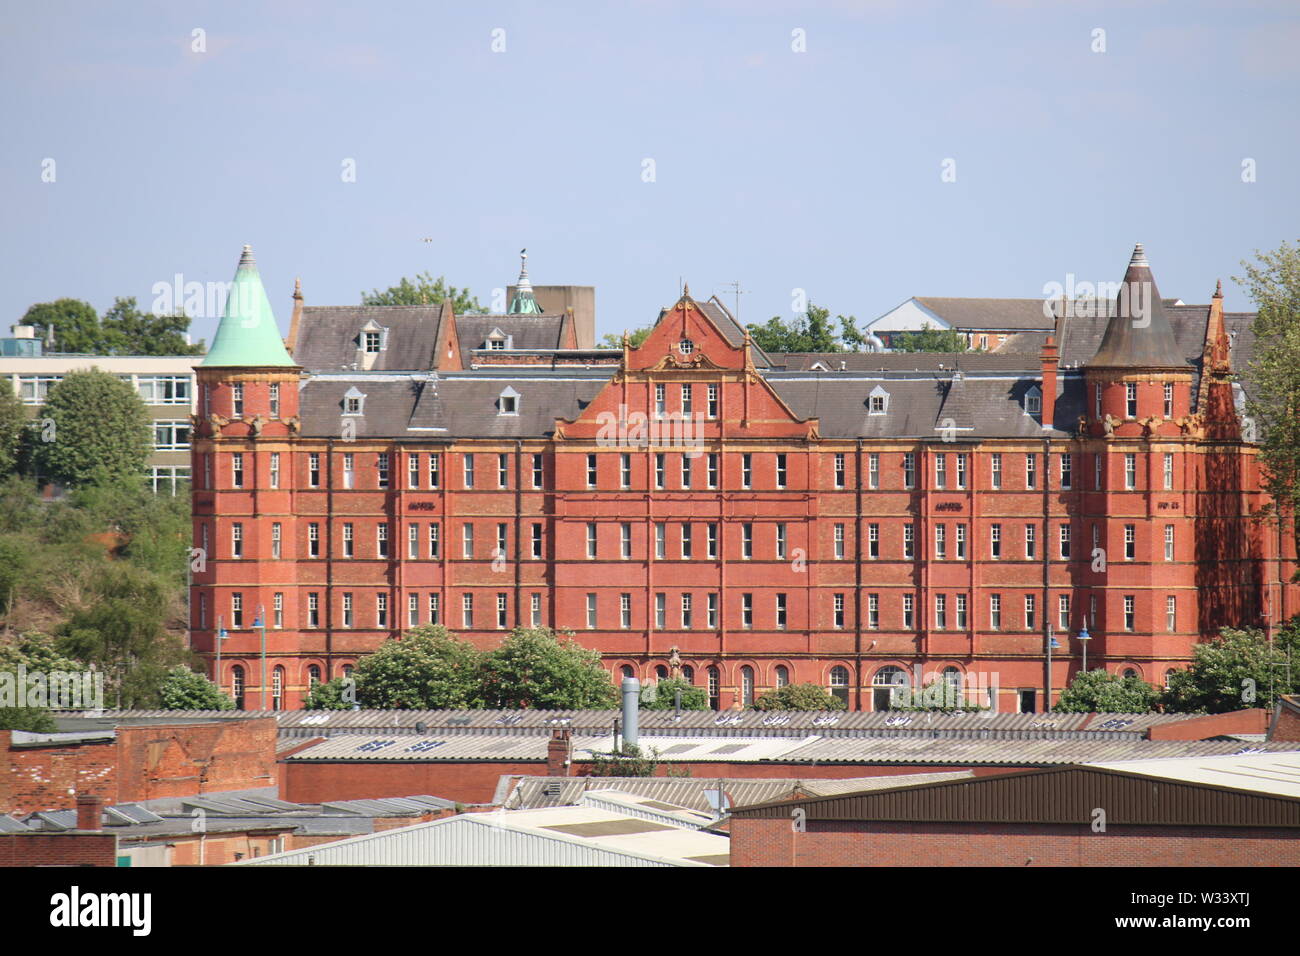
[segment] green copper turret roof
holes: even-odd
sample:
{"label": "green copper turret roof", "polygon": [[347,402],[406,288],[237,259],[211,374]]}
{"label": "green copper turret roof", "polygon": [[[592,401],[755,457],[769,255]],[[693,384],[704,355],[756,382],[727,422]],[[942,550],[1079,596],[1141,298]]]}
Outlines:
{"label": "green copper turret roof", "polygon": [[527,254],[525,248],[521,253],[521,272],[516,285],[515,294],[508,308],[509,314],[543,314],[543,310],[535,298],[528,275],[526,267]]}
{"label": "green copper turret roof", "polygon": [[250,246],[245,244],[226,303],[225,311],[216,333],[212,346],[201,363],[201,367],[296,367],[284,344],[259,274]]}

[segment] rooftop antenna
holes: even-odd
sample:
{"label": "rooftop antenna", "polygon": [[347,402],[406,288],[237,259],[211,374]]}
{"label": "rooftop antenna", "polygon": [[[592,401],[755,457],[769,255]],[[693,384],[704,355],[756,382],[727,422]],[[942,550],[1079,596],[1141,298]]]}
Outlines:
{"label": "rooftop antenna", "polygon": [[751,290],[742,290],[740,280],[734,280],[731,282],[721,284],[726,288],[735,296],[735,308],[733,317],[739,322],[740,310],[740,295],[746,294]]}

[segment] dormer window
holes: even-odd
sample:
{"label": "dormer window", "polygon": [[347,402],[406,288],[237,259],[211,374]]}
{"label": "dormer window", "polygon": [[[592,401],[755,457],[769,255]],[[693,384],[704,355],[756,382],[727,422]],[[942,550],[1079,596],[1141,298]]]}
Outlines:
{"label": "dormer window", "polygon": [[512,336],[508,336],[498,328],[494,328],[489,334],[485,341],[484,347],[489,350],[507,350],[511,348],[512,344]]}
{"label": "dormer window", "polygon": [[381,334],[377,331],[367,331],[363,333],[364,351],[368,353],[378,353],[381,348]]}
{"label": "dormer window", "polygon": [[345,393],[343,400],[343,415],[361,415],[363,412],[363,407],[365,396],[361,391],[354,386]]}
{"label": "dormer window", "polygon": [[870,392],[868,400],[869,414],[874,415],[882,415],[887,413],[889,401],[889,393],[879,385]]}
{"label": "dormer window", "polygon": [[490,350],[505,350],[505,344],[504,340],[498,339],[490,339],[488,343]]}
{"label": "dormer window", "polygon": [[518,415],[519,411],[519,393],[509,386],[500,393],[498,401],[498,414],[503,416],[506,415]]}
{"label": "dormer window", "polygon": [[1041,414],[1041,406],[1042,402],[1040,389],[1037,387],[1033,387],[1026,393],[1024,403],[1024,410],[1027,415],[1037,415]]}

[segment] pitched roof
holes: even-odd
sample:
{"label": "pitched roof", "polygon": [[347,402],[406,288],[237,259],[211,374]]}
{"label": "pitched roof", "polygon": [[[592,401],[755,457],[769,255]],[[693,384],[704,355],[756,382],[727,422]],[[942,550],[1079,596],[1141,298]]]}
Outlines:
{"label": "pitched roof", "polygon": [[914,298],[922,306],[932,312],[953,328],[961,330],[991,330],[1050,331],[1055,321],[1044,312],[1044,299],[1000,298],[954,298],[925,296]]}
{"label": "pitched roof", "polygon": [[1123,281],[1115,314],[1109,319],[1098,352],[1085,364],[1094,368],[1186,368],[1191,364],[1177,342],[1163,301],[1160,296],[1142,246],[1137,243]]}
{"label": "pitched roof", "polygon": [[258,271],[250,245],[244,245],[223,315],[216,332],[212,346],[200,363],[201,367],[295,367],[295,362],[286,349]]}
{"label": "pitched roof", "polygon": [[414,306],[326,306],[304,307],[294,353],[299,365],[310,370],[340,371],[357,367],[363,359],[361,332],[368,325],[378,326],[383,338],[381,351],[375,355],[370,371],[422,371],[434,367],[434,351],[437,346],[442,304]]}

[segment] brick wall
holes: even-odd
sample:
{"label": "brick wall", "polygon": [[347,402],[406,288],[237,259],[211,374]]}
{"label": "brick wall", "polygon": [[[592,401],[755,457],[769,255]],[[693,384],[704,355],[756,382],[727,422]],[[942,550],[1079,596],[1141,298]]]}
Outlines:
{"label": "brick wall", "polygon": [[1293,709],[1283,706],[1272,730],[1271,739],[1275,741],[1300,741],[1300,714]]}
{"label": "brick wall", "polygon": [[795,833],[791,820],[734,818],[731,825],[731,866],[946,866],[1300,866],[1300,832],[1290,829],[1203,827],[1110,826],[1105,833],[1093,833],[1088,825],[964,824],[808,821],[806,832]]}
{"label": "brick wall", "polygon": [[1267,709],[1255,708],[1226,713],[1206,715],[1172,723],[1156,725],[1149,729],[1147,737],[1152,740],[1201,740],[1220,735],[1243,734],[1262,734],[1267,732],[1270,714]]}
{"label": "brick wall", "polygon": [[68,866],[116,867],[117,837],[113,834],[64,832],[45,834],[0,834],[0,867]]}

